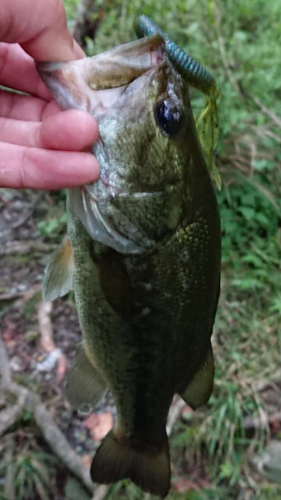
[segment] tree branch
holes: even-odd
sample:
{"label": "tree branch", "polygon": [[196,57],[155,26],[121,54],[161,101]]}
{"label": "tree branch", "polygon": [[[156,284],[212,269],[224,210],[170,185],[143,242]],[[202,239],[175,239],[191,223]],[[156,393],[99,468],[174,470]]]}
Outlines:
{"label": "tree branch", "polygon": [[9,364],[9,361],[6,349],[1,337],[0,338],[0,373],[2,381],[2,388],[5,390],[11,383],[11,372]]}
{"label": "tree branch", "polygon": [[16,404],[0,412],[0,436],[1,436],[6,433],[8,429],[16,423],[20,418],[22,414],[25,402],[25,399],[23,395],[18,399],[18,400]]}
{"label": "tree branch", "polygon": [[174,403],[171,407],[170,410],[167,423],[166,429],[168,436],[170,436],[174,425],[175,423],[178,419],[186,403],[179,397]]}
{"label": "tree branch", "polygon": [[266,116],[268,116],[274,123],[276,125],[280,128],[281,128],[281,118],[277,115],[271,110],[264,105],[258,98],[251,95],[247,94],[256,104]]}
{"label": "tree branch", "polygon": [[99,485],[95,490],[91,500],[103,500],[106,495],[108,491],[108,486],[106,485]]}
{"label": "tree branch", "polygon": [[4,392],[14,394],[18,399],[18,405],[23,402],[22,406],[31,412],[46,441],[65,466],[84,484],[89,491],[93,492],[94,487],[89,474],[89,470],[84,464],[80,457],[72,450],[66,439],[43,404],[41,402],[39,397],[34,393],[28,389],[12,382],[11,379],[11,374],[9,366],[9,361],[4,343],[0,336],[0,373],[2,377],[2,387]]}

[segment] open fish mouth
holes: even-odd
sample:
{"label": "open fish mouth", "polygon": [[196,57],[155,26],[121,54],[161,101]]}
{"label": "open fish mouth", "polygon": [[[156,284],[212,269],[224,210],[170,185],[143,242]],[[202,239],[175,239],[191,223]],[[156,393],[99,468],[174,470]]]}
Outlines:
{"label": "open fish mouth", "polygon": [[45,83],[51,91],[56,101],[64,109],[78,109],[86,111],[96,118],[100,114],[115,107],[123,93],[127,90],[128,85],[140,76],[152,69],[157,67],[167,60],[164,39],[159,35],[153,35],[137,41],[126,44],[101,54],[92,57],[70,62],[37,63],[37,69]]}
{"label": "open fish mouth", "polygon": [[[180,213],[175,213],[174,206],[180,206],[177,199],[179,190],[172,185],[165,188],[165,183],[153,185],[146,183],[134,185],[133,175],[130,170],[140,159],[136,156],[130,166],[119,156],[120,168],[116,159],[116,152],[112,145],[119,143],[118,128],[121,123],[124,131],[134,124],[138,125],[140,120],[152,119],[153,123],[147,122],[147,128],[154,128],[155,124],[152,108],[156,98],[166,87],[171,70],[165,50],[165,41],[161,35],[157,34],[121,46],[93,57],[65,63],[37,63],[37,69],[58,103],[64,109],[79,109],[89,112],[98,122],[101,137],[93,147],[93,151],[101,166],[100,178],[95,184],[69,190],[69,207],[73,215],[79,219],[92,239],[121,253],[140,253],[154,248],[163,240],[163,236],[175,229],[179,223]],[[158,216],[147,213],[151,200]],[[161,230],[153,227],[158,225],[158,219],[162,219]],[[130,136],[125,137],[130,149]],[[151,220],[156,217],[155,222]]]}

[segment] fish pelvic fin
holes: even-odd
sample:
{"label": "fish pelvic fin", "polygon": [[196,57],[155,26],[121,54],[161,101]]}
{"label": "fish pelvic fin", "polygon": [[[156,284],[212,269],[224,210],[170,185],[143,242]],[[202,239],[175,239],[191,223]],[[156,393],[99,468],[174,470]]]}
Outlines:
{"label": "fish pelvic fin", "polygon": [[68,293],[72,289],[73,285],[74,265],[71,244],[68,236],[65,236],[64,240],[54,253],[52,256],[50,261],[46,268],[43,283],[42,293],[44,301],[51,301]]}
{"label": "fish pelvic fin", "polygon": [[214,364],[213,353],[211,343],[208,349],[207,354],[203,362],[195,374],[193,378],[184,391],[178,393],[181,397],[191,408],[195,409],[207,403],[211,395],[213,389],[214,371]]}
{"label": "fish pelvic fin", "polygon": [[108,484],[127,478],[131,479],[134,483],[144,491],[165,498],[169,492],[170,486],[170,468],[169,447],[167,435],[166,434],[162,449],[157,451],[148,449],[144,451],[140,451],[133,448],[127,440],[117,437],[112,429],[107,435],[102,442],[95,455],[92,463],[90,472],[93,482]]}
{"label": "fish pelvic fin", "polygon": [[86,351],[82,344],[75,355],[73,364],[67,376],[67,380],[66,387],[64,392],[65,396],[73,407],[78,410],[87,412],[92,410],[100,401],[103,397],[107,389],[106,384],[94,365],[94,361],[90,355]]}

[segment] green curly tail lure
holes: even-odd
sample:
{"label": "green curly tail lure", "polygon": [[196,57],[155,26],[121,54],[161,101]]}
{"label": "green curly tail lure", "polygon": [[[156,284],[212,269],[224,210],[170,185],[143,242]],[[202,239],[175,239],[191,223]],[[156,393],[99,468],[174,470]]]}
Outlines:
{"label": "green curly tail lure", "polygon": [[219,137],[218,110],[217,103],[220,93],[214,78],[201,64],[177,46],[149,17],[142,15],[136,19],[134,27],[137,35],[140,38],[144,36],[157,33],[161,35],[165,41],[166,52],[171,61],[182,76],[190,85],[204,93],[206,96],[206,103],[205,107],[196,119],[196,125],[198,133],[210,174],[218,189],[221,189],[221,178],[214,161],[214,157]]}

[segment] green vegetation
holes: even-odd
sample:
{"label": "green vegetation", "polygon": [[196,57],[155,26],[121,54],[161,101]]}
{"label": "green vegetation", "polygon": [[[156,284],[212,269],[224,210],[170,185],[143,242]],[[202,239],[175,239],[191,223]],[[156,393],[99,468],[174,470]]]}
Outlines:
{"label": "green vegetation", "polygon": [[[105,12],[95,41],[88,40],[88,54],[97,53],[134,38],[133,21],[138,14],[149,15],[184,49],[210,69],[216,78],[221,89],[220,113],[221,137],[217,153],[217,164],[222,176],[223,186],[218,195],[222,224],[223,269],[221,298],[214,335],[214,346],[216,361],[216,379],[214,393],[205,411],[188,414],[186,424],[178,423],[171,440],[174,471],[178,477],[187,476],[186,465],[196,457],[205,463],[211,486],[181,494],[171,493],[168,499],[201,500],[237,499],[242,500],[277,500],[281,494],[280,487],[268,483],[252,473],[249,464],[251,457],[264,446],[269,434],[267,409],[257,386],[264,381],[270,381],[280,367],[281,337],[281,152],[281,81],[279,48],[281,36],[281,0],[246,0],[240,3],[229,0],[166,0],[165,4],[148,0],[119,0],[108,2],[96,0],[95,5]],[[129,483],[111,486],[106,500],[123,498],[135,500],[149,498]],[[51,213],[49,223],[43,222],[40,227],[41,233],[48,236],[60,229],[63,219],[54,219]],[[247,434],[244,423],[247,417],[259,417],[263,424]],[[202,110],[203,97],[192,89],[191,94],[195,116]],[[73,0],[65,0],[70,15]],[[196,474],[193,470],[193,477],[196,484]]]}
{"label": "green vegetation", "polygon": [[[0,494],[0,500],[8,500],[13,498],[19,500],[51,500],[54,493],[54,475],[59,462],[49,453],[43,452],[32,435],[27,432],[17,431],[7,434],[1,441],[0,475],[6,477],[5,490],[6,497]],[[27,415],[25,420],[28,422],[31,418]]]}

